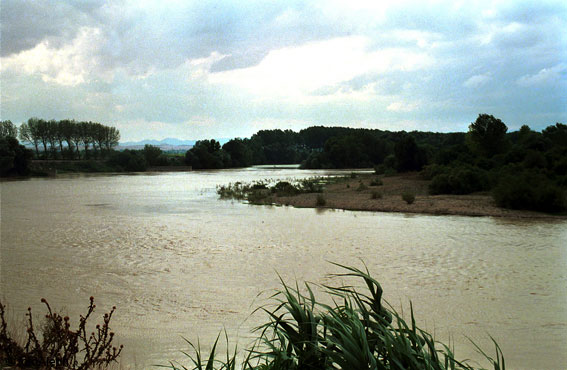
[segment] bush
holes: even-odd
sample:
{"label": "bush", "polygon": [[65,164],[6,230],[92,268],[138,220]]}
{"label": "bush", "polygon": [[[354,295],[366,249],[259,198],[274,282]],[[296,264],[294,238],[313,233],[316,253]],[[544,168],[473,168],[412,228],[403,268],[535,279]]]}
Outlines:
{"label": "bush", "polygon": [[361,181],[360,180],[359,185],[356,190],[359,191],[363,191],[367,189],[367,186]]}
{"label": "bush", "polygon": [[299,194],[300,190],[296,187],[287,181],[280,181],[272,188],[272,192],[273,192],[278,196],[290,196]]}
{"label": "bush", "polygon": [[511,174],[503,175],[498,184],[492,191],[493,197],[498,206],[506,208],[532,210],[546,212],[559,212],[567,210],[566,191],[543,175],[534,171],[525,171],[518,174]]}
{"label": "bush", "polygon": [[414,193],[409,191],[404,191],[401,196],[404,201],[408,204],[413,204],[415,200],[415,195]]}
{"label": "bush", "polygon": [[371,194],[371,199],[382,199],[383,196],[382,193],[381,193],[377,191],[373,191]]}
{"label": "bush", "polygon": [[7,325],[4,315],[5,306],[0,303],[0,319],[1,323],[0,338],[0,368],[5,365],[19,368],[72,369],[87,369],[105,367],[116,361],[122,350],[122,346],[116,348],[111,345],[115,335],[110,330],[109,324],[116,307],[104,315],[102,325],[96,325],[96,329],[89,335],[86,328],[87,321],[95,309],[94,298],[91,297],[86,316],[81,316],[76,332],[72,330],[69,317],[61,315],[52,311],[50,306],[45,299],[40,300],[45,304],[48,312],[45,316],[45,323],[41,327],[41,333],[37,333],[32,318],[31,308],[28,308],[27,317],[27,340],[25,346],[20,345],[7,331]]}
{"label": "bush", "polygon": [[318,207],[322,207],[326,205],[326,199],[322,194],[318,194],[316,200],[316,206]]}
{"label": "bush", "polygon": [[125,150],[123,151],[114,152],[107,161],[108,165],[115,167],[118,171],[137,172],[142,172],[146,170],[147,164],[143,154],[139,151],[131,150]]}
{"label": "bush", "polygon": [[488,176],[485,170],[475,167],[453,167],[451,168],[445,168],[445,172],[440,168],[432,168],[431,170],[440,172],[432,178],[432,181],[429,186],[429,192],[432,194],[468,194],[479,191],[488,190],[489,186]]}
{"label": "bush", "polygon": [[383,181],[379,178],[377,178],[373,179],[370,183],[369,186],[381,186],[383,185]]}

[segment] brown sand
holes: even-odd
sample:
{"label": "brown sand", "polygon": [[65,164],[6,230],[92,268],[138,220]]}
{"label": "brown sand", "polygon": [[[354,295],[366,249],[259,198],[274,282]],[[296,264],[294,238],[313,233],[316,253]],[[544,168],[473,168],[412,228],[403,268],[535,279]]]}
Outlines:
{"label": "brown sand", "polygon": [[[415,213],[443,215],[484,216],[520,218],[567,218],[567,215],[552,215],[530,211],[504,209],[496,206],[490,194],[450,195],[428,195],[427,189],[430,181],[421,179],[418,173],[408,173],[389,177],[380,177],[384,184],[380,186],[369,186],[370,182],[380,176],[372,175],[360,175],[356,178],[346,179],[333,184],[327,185],[322,195],[326,201],[325,205],[317,208],[328,208],[350,210]],[[306,208],[315,208],[318,194],[310,193],[283,197],[272,196],[265,200],[268,203]],[[407,190],[416,195],[414,203],[409,205],[402,199],[401,194]],[[372,192],[378,192],[383,197],[376,199],[372,199]],[[359,189],[361,181],[367,188],[363,190]]]}

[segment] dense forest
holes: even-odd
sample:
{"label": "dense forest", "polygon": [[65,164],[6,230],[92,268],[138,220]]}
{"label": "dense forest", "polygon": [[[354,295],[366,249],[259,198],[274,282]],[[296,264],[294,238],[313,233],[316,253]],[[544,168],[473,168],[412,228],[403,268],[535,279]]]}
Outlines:
{"label": "dense forest", "polygon": [[[474,123],[470,124],[468,132],[441,133],[412,131],[395,132],[372,129],[315,126],[296,132],[289,130],[261,130],[249,138],[235,138],[222,145],[214,139],[198,141],[183,157],[167,154],[157,147],[147,145],[141,150],[113,150],[120,137],[118,130],[98,123],[69,120],[55,121],[32,118],[18,128],[9,121],[2,121],[0,127],[0,170],[2,174],[27,174],[27,164],[32,159],[84,159],[83,170],[145,171],[148,166],[163,166],[186,165],[196,169],[216,169],[266,164],[301,164],[301,168],[375,168],[377,174],[389,175],[417,170],[430,181],[430,194],[465,194],[490,191],[498,205],[508,208],[527,209],[550,212],[563,211],[567,208],[567,124],[557,123],[537,132],[524,125],[519,131],[509,132],[507,126],[499,119],[487,114],[480,114]],[[33,152],[18,143],[17,136],[34,148]]]}

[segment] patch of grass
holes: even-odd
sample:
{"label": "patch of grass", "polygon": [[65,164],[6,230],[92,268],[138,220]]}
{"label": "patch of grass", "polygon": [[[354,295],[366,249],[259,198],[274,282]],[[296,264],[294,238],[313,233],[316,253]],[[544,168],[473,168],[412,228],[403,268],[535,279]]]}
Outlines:
{"label": "patch of grass", "polygon": [[409,191],[404,191],[401,196],[404,201],[408,204],[413,204],[415,200],[415,195],[413,192]]}
{"label": "patch of grass", "polygon": [[[331,275],[340,279],[361,279],[366,288],[362,293],[352,285],[326,286],[321,287],[333,303],[328,305],[317,300],[311,285],[307,284],[300,290],[298,283],[291,287],[281,280],[282,288],[272,295],[273,305],[262,306],[256,310],[266,314],[267,321],[255,329],[257,339],[241,360],[236,350],[232,353],[228,349],[224,360],[216,354],[217,338],[208,357],[204,357],[199,346],[195,346],[189,341],[193,354],[186,353],[193,369],[294,370],[307,369],[330,370],[340,369],[347,370],[356,369],[475,370],[466,360],[458,360],[448,346],[435,340],[434,336],[417,326],[412,305],[410,303],[410,322],[406,322],[388,303],[383,302],[381,285],[370,275],[369,271],[336,264],[344,273]],[[494,340],[496,355],[494,359],[477,347],[479,351],[490,363],[494,370],[506,370],[502,350]],[[168,367],[175,370],[190,368],[172,363]]]}

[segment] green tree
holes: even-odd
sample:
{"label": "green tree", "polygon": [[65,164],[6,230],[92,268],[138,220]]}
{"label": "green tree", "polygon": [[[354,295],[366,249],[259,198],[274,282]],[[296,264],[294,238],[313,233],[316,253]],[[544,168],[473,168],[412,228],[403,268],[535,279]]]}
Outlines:
{"label": "green tree", "polygon": [[0,137],[0,176],[5,176],[14,174],[21,175],[26,175],[29,171],[29,164],[33,155],[31,150],[26,149],[23,145],[20,145],[17,139],[10,135],[11,136]]}
{"label": "green tree", "polygon": [[252,150],[248,146],[244,140],[237,138],[229,141],[222,146],[222,149],[230,155],[231,159],[231,167],[246,167],[252,165]]}
{"label": "green tree", "polygon": [[159,159],[163,152],[162,151],[159,147],[147,144],[143,148],[142,152],[148,165],[151,166],[156,166],[160,164],[160,163]]}
{"label": "green tree", "polygon": [[16,126],[9,120],[3,120],[5,121],[0,121],[0,138],[10,137],[17,138],[18,134],[18,130]]}
{"label": "green tree", "polygon": [[419,147],[412,136],[406,134],[404,137],[395,144],[394,151],[398,171],[402,172],[407,171],[420,171],[424,165],[427,164],[427,157],[425,151]]}
{"label": "green tree", "polygon": [[487,114],[479,114],[479,115],[475,122],[470,124],[467,136],[467,141],[472,151],[484,156],[491,157],[498,153],[503,152],[506,148],[506,138],[507,126],[499,119]]}

